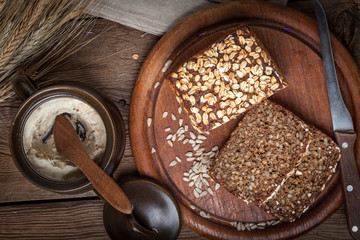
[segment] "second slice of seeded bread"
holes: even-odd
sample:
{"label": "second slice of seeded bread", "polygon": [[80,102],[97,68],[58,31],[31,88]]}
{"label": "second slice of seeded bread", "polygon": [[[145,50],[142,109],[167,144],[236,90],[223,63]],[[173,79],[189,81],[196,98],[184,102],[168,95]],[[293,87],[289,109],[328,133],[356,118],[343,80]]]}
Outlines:
{"label": "second slice of seeded bread", "polygon": [[229,191],[239,198],[249,202],[260,203],[264,201],[287,180],[294,171],[293,170],[299,162],[310,141],[309,127],[300,119],[291,112],[268,100],[265,100],[246,114],[223,147],[214,161],[210,169],[210,174],[213,179]]}
{"label": "second slice of seeded bread", "polygon": [[337,164],[340,157],[340,149],[333,140],[323,133],[312,127],[310,128],[311,136],[311,141],[299,164],[294,170],[294,174],[290,176],[275,194],[265,202],[260,205],[265,211],[278,218],[285,221],[293,221],[308,209],[310,205],[314,202],[316,195],[324,189],[326,184],[336,169]]}

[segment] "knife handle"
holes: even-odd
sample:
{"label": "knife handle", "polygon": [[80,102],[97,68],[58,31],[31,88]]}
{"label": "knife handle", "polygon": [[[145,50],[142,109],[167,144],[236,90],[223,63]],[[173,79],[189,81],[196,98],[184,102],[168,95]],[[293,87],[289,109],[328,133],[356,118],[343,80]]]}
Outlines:
{"label": "knife handle", "polygon": [[360,178],[358,168],[355,157],[354,150],[354,145],[356,137],[356,133],[347,133],[335,132],[335,136],[341,150],[341,155],[340,164],[341,176],[343,191],[345,198],[345,206],[349,231],[351,235],[354,239],[360,239]]}

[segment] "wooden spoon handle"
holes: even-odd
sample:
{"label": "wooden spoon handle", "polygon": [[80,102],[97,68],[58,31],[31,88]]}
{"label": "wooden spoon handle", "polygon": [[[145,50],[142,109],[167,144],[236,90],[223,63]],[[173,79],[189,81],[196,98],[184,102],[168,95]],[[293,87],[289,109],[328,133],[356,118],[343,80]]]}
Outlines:
{"label": "wooden spoon handle", "polygon": [[111,177],[106,174],[94,161],[90,159],[88,155],[85,151],[70,121],[63,115],[58,115],[55,120],[54,129],[54,138],[56,147],[58,152],[66,157],[76,165],[85,175],[100,195],[111,205],[117,210],[128,215],[132,213],[132,207],[130,202],[125,194]]}
{"label": "wooden spoon handle", "polygon": [[345,198],[345,205],[348,225],[349,231],[353,238],[360,240],[360,178],[358,168],[355,157],[354,152],[354,145],[356,137],[356,133],[345,133],[335,132],[335,136],[338,143],[341,149],[341,157],[340,162],[341,176],[343,191]]}
{"label": "wooden spoon handle", "polygon": [[86,165],[78,165],[79,169],[83,172],[92,185],[101,196],[111,205],[117,210],[125,214],[132,214],[132,207],[130,202],[125,194],[121,189],[118,184],[97,165],[94,161],[90,159],[88,155],[84,152],[86,154],[81,154],[80,157],[84,158],[88,158],[86,161]]}

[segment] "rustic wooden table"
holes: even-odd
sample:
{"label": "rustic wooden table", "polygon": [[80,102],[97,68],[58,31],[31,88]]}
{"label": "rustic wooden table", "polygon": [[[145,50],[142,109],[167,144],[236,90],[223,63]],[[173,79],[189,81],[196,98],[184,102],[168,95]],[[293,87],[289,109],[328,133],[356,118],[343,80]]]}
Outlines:
{"label": "rustic wooden table", "polygon": [[[74,195],[61,195],[46,191],[39,188],[27,181],[17,169],[11,158],[8,142],[9,138],[9,131],[13,117],[21,103],[20,99],[15,96],[0,105],[0,239],[108,239],[103,225],[102,214],[103,202],[92,192]],[[37,82],[41,87],[50,85],[63,80],[69,80],[82,82],[97,88],[105,92],[121,111],[127,128],[127,140],[125,153],[121,163],[114,175],[115,179],[121,179],[125,176],[136,172],[136,168],[131,150],[128,135],[129,117],[129,109],[132,90],[139,70],[146,57],[159,38],[106,20],[98,20],[94,26],[89,32],[89,37],[100,35],[84,48],[68,59],[61,65],[48,74],[44,78]],[[342,207],[329,218],[319,226],[298,239],[350,239],[347,229],[344,208]],[[206,239],[186,228],[182,227],[179,239]],[[131,58],[133,54],[139,54],[139,59]],[[108,27],[112,28],[104,33],[103,29]]]}

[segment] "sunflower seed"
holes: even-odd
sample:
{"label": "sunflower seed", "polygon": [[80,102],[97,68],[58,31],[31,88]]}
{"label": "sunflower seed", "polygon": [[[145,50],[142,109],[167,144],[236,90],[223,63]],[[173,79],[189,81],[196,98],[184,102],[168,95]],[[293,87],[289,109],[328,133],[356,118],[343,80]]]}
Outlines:
{"label": "sunflower seed", "polygon": [[204,178],[203,177],[202,182],[208,186],[209,186],[209,182]]}
{"label": "sunflower seed", "polygon": [[199,134],[197,138],[200,140],[206,140],[207,139],[206,136],[200,134],[200,136]]}
{"label": "sunflower seed", "polygon": [[181,114],[182,112],[182,108],[180,106],[178,109],[178,113]]}
{"label": "sunflower seed", "polygon": [[184,177],[183,176],[183,181],[188,182],[190,181],[188,178]]}
{"label": "sunflower seed", "polygon": [[196,144],[196,142],[192,139],[190,139],[189,142],[191,144]]}
{"label": "sunflower seed", "polygon": [[189,139],[186,138],[183,142],[183,144],[185,144],[189,142]]}
{"label": "sunflower seed", "polygon": [[152,148],[151,153],[155,153],[156,152],[155,148]]}
{"label": "sunflower seed", "polygon": [[207,191],[203,191],[200,195],[200,197],[202,197],[206,196],[208,192]]}
{"label": "sunflower seed", "polygon": [[163,118],[166,118],[168,114],[167,110],[166,112],[165,110],[162,115]]}
{"label": "sunflower seed", "polygon": [[257,226],[260,227],[265,227],[266,225],[266,223],[265,222],[264,222],[257,223]]}
{"label": "sunflower seed", "polygon": [[182,126],[183,122],[183,119],[181,119],[183,118],[179,119],[179,126]]}
{"label": "sunflower seed", "polygon": [[190,208],[193,210],[195,210],[195,206],[190,204]]}
{"label": "sunflower seed", "polygon": [[176,116],[173,114],[171,114],[172,120],[175,121],[176,120]]}
{"label": "sunflower seed", "polygon": [[167,128],[165,128],[165,132],[167,132],[171,131],[171,128],[169,127]]}
{"label": "sunflower seed", "polygon": [[184,154],[188,157],[192,157],[193,156],[193,152],[190,151]]}
{"label": "sunflower seed", "polygon": [[169,67],[171,66],[172,62],[172,60],[168,60],[167,63],[166,61],[161,71],[164,72],[166,72]]}
{"label": "sunflower seed", "polygon": [[199,194],[196,190],[195,188],[193,191],[193,192],[196,198],[199,198],[200,195]]}
{"label": "sunflower seed", "polygon": [[220,184],[216,183],[215,188],[215,190],[218,190],[220,188]]}
{"label": "sunflower seed", "polygon": [[199,213],[201,217],[205,218],[209,218],[209,214],[203,211],[200,211]]}
{"label": "sunflower seed", "polygon": [[154,90],[155,89],[160,85],[160,82],[156,82],[154,86]]}
{"label": "sunflower seed", "polygon": [[169,134],[166,138],[166,140],[168,140],[172,138],[173,134]]}
{"label": "sunflower seed", "polygon": [[207,188],[207,190],[212,196],[214,194],[213,190],[211,188]]}
{"label": "sunflower seed", "polygon": [[195,142],[200,144],[204,142],[201,140],[196,139]]}
{"label": "sunflower seed", "polygon": [[185,132],[187,132],[189,127],[188,126],[187,124],[184,126]]}
{"label": "sunflower seed", "polygon": [[177,163],[177,161],[173,160],[174,161],[170,162],[170,166],[175,166]]}
{"label": "sunflower seed", "polygon": [[169,140],[167,141],[170,146],[173,147],[173,145],[172,141]]}
{"label": "sunflower seed", "polygon": [[196,160],[195,159],[195,157],[188,157],[186,160],[189,162]]}
{"label": "sunflower seed", "polygon": [[173,140],[173,143],[176,139],[176,135],[174,134],[171,139],[172,142]]}
{"label": "sunflower seed", "polygon": [[183,127],[179,127],[176,133],[178,134],[182,134],[184,132],[184,128]]}
{"label": "sunflower seed", "polygon": [[177,160],[175,161],[178,161],[180,164],[181,160],[177,155],[175,159]]}
{"label": "sunflower seed", "polygon": [[181,136],[180,134],[180,138],[179,136],[178,141],[182,141],[185,137],[186,136],[182,134]]}
{"label": "sunflower seed", "polygon": [[149,128],[152,122],[152,118],[149,117],[147,120],[147,124]]}
{"label": "sunflower seed", "polygon": [[192,132],[190,132],[190,137],[195,140],[196,139],[196,135]]}
{"label": "sunflower seed", "polygon": [[197,151],[199,149],[200,145],[198,144],[192,149],[195,151]]}

